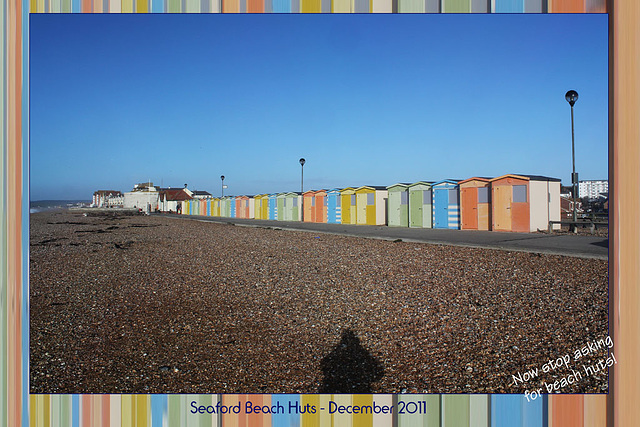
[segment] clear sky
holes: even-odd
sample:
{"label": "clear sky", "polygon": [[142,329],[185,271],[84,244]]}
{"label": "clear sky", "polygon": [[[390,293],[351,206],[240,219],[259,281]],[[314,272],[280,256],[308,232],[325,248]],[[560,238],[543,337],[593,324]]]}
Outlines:
{"label": "clear sky", "polygon": [[529,14],[505,15],[397,15],[103,14],[31,14],[30,27],[30,199],[90,199],[96,189],[130,191],[135,183],[151,180],[156,185],[206,190],[219,197],[222,175],[226,175],[227,195],[258,194],[300,190],[300,157],[305,157],[304,189],[375,185],[521,173],[558,177],[568,186],[571,172],[571,110],[563,95],[572,88],[580,94],[575,108],[576,169],[582,179],[607,179],[608,170],[608,48],[606,15],[581,14],[561,15]]}

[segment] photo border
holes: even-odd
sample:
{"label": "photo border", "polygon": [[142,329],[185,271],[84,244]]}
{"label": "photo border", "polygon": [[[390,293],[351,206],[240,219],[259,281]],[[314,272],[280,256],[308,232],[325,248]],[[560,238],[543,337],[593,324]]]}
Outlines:
{"label": "photo border", "polygon": [[[2,69],[2,149],[0,153],[0,222],[2,229],[0,240],[0,390],[5,397],[0,404],[0,425],[116,426],[121,425],[149,426],[292,425],[302,426],[343,425],[451,425],[462,417],[470,425],[512,426],[515,419],[522,425],[563,426],[628,426],[640,418],[640,406],[636,402],[640,380],[638,372],[640,308],[639,278],[640,228],[638,223],[640,168],[640,84],[640,52],[635,40],[640,39],[640,5],[634,0],[519,0],[517,7],[503,0],[468,0],[468,12],[609,13],[609,179],[611,199],[610,207],[609,262],[609,324],[618,363],[609,373],[609,395],[546,395],[537,403],[527,403],[523,395],[401,395],[323,395],[319,394],[259,395],[29,395],[29,307],[28,303],[29,217],[29,61],[29,13],[144,13],[275,12],[397,12],[403,0],[298,0],[64,0],[44,0],[18,1],[8,0],[1,9],[3,58]],[[226,405],[250,400],[255,404],[322,404],[332,400],[340,404],[371,404],[375,397],[376,404],[395,404],[399,401],[426,401],[428,408],[439,408],[424,415],[372,414],[364,415],[329,414],[231,415],[205,416],[189,413],[191,399],[203,404],[221,402]],[[424,9],[415,12],[451,12],[452,0],[424,0]]]}

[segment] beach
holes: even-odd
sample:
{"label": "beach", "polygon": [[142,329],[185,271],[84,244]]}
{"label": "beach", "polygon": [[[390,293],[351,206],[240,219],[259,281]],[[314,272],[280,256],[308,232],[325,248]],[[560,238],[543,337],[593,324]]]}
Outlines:
{"label": "beach", "polygon": [[[378,240],[305,232],[246,227],[159,216],[134,216],[108,212],[94,215],[64,210],[30,214],[30,393],[522,393],[562,379],[586,365],[591,366],[608,355],[605,347],[575,360],[575,351],[608,335],[608,269],[607,260]],[[561,388],[562,393],[607,393],[607,371],[599,369]],[[572,363],[543,372],[523,384],[512,378],[569,354]]]}

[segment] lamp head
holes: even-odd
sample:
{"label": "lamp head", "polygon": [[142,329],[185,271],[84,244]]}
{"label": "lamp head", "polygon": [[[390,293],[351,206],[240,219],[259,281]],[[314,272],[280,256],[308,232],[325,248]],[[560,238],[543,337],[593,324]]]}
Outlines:
{"label": "lamp head", "polygon": [[565,94],[565,98],[570,105],[572,108],[578,99],[578,93],[574,90],[570,90]]}

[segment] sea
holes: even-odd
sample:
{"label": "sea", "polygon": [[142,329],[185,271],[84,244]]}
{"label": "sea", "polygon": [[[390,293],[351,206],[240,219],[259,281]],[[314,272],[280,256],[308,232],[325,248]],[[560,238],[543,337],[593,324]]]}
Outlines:
{"label": "sea", "polygon": [[30,201],[30,213],[33,213],[46,211],[62,209],[67,209],[71,207],[89,207],[92,201],[82,200],[40,200],[38,201]]}

